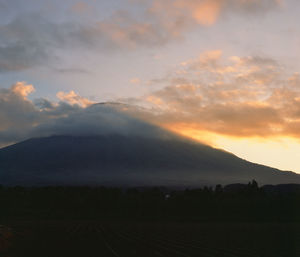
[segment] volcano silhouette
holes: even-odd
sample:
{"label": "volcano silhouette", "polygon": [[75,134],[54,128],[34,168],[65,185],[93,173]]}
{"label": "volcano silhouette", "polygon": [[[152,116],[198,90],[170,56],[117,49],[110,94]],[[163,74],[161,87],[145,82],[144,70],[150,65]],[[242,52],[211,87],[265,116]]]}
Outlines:
{"label": "volcano silhouette", "polygon": [[109,135],[74,136],[64,135],[38,138],[34,138],[0,149],[0,184],[7,185],[93,185],[116,186],[169,186],[192,187],[207,185],[237,183],[245,183],[253,179],[262,184],[300,183],[300,176],[292,172],[283,171],[265,166],[252,163],[239,158],[233,154],[175,136],[165,138],[128,135],[109,134]]}

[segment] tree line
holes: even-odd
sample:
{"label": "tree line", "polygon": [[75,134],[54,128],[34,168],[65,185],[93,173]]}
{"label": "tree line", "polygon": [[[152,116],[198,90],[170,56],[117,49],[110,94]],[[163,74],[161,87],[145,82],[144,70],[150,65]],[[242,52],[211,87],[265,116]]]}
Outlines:
{"label": "tree line", "polygon": [[0,186],[0,220],[23,219],[113,219],[187,221],[256,221],[267,222],[271,221],[294,222],[300,221],[300,185],[290,185],[268,186],[259,187],[255,180],[246,184],[233,184],[224,187],[220,185],[195,189],[171,189],[158,187],[154,188],[123,188],[101,187],[67,187],[62,186],[40,187],[6,187]]}

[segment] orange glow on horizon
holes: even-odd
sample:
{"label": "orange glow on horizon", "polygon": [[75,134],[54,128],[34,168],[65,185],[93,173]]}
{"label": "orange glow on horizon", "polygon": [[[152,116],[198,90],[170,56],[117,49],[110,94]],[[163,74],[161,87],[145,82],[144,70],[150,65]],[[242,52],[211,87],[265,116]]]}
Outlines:
{"label": "orange glow on horizon", "polygon": [[218,136],[216,133],[209,132],[207,131],[194,128],[191,125],[182,123],[178,123],[176,124],[167,124],[163,125],[164,128],[182,136],[190,138],[205,144],[207,144],[214,147],[217,147],[214,142],[215,137]]}
{"label": "orange glow on horizon", "polygon": [[265,165],[283,170],[289,170],[300,174],[298,161],[300,158],[300,141],[288,136],[281,136],[265,138],[261,137],[249,137],[245,138],[241,137],[236,137],[223,135],[199,129],[196,128],[187,124],[180,123],[176,124],[168,124],[163,126],[164,128],[173,132],[211,146],[215,148],[224,150],[232,153],[243,159],[260,164]]}

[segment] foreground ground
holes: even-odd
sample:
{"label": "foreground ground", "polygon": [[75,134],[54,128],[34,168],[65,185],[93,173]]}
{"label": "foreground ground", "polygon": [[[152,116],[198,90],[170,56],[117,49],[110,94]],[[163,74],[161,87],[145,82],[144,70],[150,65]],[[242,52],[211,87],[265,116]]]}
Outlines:
{"label": "foreground ground", "polygon": [[126,256],[151,257],[159,256],[174,257],[194,256],[203,257],[300,257],[300,224],[290,223],[214,223],[148,222],[124,222],[67,221],[18,221],[14,221],[0,227],[0,256],[7,257],[66,257],[70,256],[93,257],[97,256],[106,257]]}

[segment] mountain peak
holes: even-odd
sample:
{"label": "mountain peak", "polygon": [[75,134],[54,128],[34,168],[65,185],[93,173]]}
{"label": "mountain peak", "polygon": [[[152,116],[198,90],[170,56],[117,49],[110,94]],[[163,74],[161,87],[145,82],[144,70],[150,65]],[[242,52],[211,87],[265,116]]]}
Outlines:
{"label": "mountain peak", "polygon": [[21,185],[105,185],[128,186],[174,186],[193,187],[205,185],[240,183],[246,183],[254,179],[262,184],[300,183],[300,176],[291,172],[284,172],[279,170],[245,161],[229,153],[201,144],[184,140],[174,137],[166,138],[131,135],[111,134],[107,135],[87,135],[83,136],[67,135],[58,135],[49,137],[33,138],[5,148],[0,149],[0,184]]}

